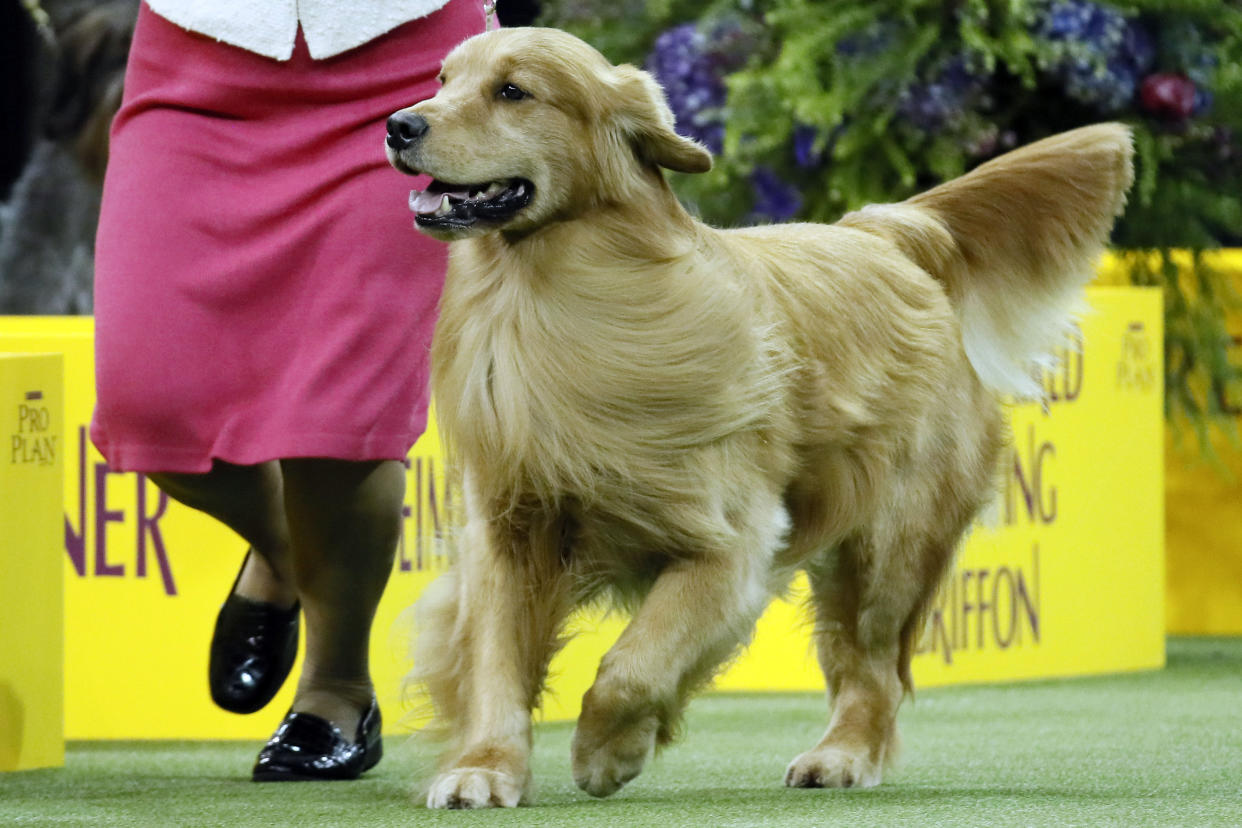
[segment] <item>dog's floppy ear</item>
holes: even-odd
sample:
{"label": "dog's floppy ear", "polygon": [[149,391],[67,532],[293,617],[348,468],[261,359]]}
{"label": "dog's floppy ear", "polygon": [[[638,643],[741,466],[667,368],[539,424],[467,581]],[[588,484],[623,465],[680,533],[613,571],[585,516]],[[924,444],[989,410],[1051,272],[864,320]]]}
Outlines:
{"label": "dog's floppy ear", "polygon": [[614,67],[617,126],[630,141],[642,159],[677,172],[700,173],[710,170],[712,163],[711,153],[697,142],[677,134],[674,129],[674,117],[658,84],[648,73],[627,65]]}

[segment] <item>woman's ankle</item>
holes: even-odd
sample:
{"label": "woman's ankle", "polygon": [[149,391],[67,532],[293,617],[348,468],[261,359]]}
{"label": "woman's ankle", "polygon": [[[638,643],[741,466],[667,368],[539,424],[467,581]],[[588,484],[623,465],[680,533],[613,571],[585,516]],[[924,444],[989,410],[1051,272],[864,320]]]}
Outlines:
{"label": "woman's ankle", "polygon": [[336,725],[347,739],[353,741],[362,717],[367,712],[374,697],[374,689],[370,680],[336,681],[309,686],[304,680],[300,685],[291,706],[291,712],[313,714]]}
{"label": "woman's ankle", "polygon": [[251,550],[246,559],[234,590],[236,595],[253,601],[275,605],[283,609],[291,608],[298,600],[296,591],[285,583],[267,562],[263,555]]}

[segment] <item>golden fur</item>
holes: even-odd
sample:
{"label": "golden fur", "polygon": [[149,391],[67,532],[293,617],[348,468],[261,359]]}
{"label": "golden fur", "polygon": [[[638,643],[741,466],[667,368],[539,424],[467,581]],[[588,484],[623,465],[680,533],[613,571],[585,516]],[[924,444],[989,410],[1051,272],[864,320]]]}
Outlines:
{"label": "golden fur", "polygon": [[513,806],[529,794],[530,718],[568,613],[585,602],[608,597],[634,609],[631,623],[602,661],[573,738],[572,765],[576,783],[596,797],[611,794],[636,775],[654,748],[671,738],[688,696],[746,641],[760,612],[800,568],[809,574],[817,623],[814,633],[833,711],[824,738],[788,765],[786,785],[876,786],[897,742],[895,719],[924,612],[971,518],[990,497],[1004,429],[997,392],[1028,392],[1045,350],[1055,345],[1131,182],[1129,130],[1116,124],[1084,128],[1039,142],[901,204],[866,208],[831,226],[805,224],[722,231],[698,223],[677,203],[659,167],[700,172],[710,167],[709,153],[673,132],[671,115],[653,79],[630,66],[613,66],[582,41],[551,29],[510,29],[473,37],[447,56],[440,93],[410,108],[426,129],[389,158],[396,167],[454,183],[527,180],[535,187],[531,204],[502,221],[428,231],[454,242],[433,352],[433,384],[441,429],[465,485],[465,521],[454,566],[420,600],[415,677],[425,684],[452,738],[427,798],[432,807]]}

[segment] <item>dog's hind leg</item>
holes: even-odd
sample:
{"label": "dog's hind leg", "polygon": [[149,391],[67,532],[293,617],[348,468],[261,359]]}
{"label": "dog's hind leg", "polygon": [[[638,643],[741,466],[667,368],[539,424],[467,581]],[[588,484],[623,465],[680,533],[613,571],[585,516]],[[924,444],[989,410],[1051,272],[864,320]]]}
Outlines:
{"label": "dog's hind leg", "polygon": [[896,716],[905,692],[913,692],[910,663],[928,608],[952,561],[953,554],[976,513],[992,495],[1004,428],[1001,414],[985,389],[970,375],[963,375],[964,388],[942,396],[946,406],[937,414],[933,409],[922,433],[914,433],[910,446],[922,449],[908,453],[891,470],[866,513],[869,517],[834,548],[810,559],[807,566],[816,618],[816,646],[827,687],[831,721],[819,744],[790,763],[784,780],[790,787],[868,787],[880,784],[885,767],[895,760],[898,744]]}
{"label": "dog's hind leg", "polygon": [[593,796],[609,796],[638,774],[656,746],[670,741],[689,694],[711,678],[716,669],[748,639],[774,588],[770,566],[777,549],[783,544],[788,525],[787,513],[776,497],[757,496],[749,512],[756,520],[746,522],[722,546],[697,550],[666,565],[622,635],[602,660],[595,682],[585,695],[572,746],[572,766],[575,783]]}
{"label": "dog's hind leg", "polygon": [[[909,666],[927,609],[949,565],[958,542],[977,508],[976,498],[958,498],[953,492],[970,489],[964,484],[958,489],[941,487],[939,496],[890,504],[880,509],[880,514],[902,516],[852,536],[808,567],[816,619],[816,645],[827,686],[831,720],[818,745],[794,759],[786,771],[785,784],[792,787],[871,787],[880,784],[885,767],[895,760],[899,743],[896,718],[904,693],[913,691]],[[979,491],[986,485],[986,475],[972,485]],[[936,520],[919,521],[919,516],[937,515]]]}
{"label": "dog's hind leg", "polygon": [[573,603],[573,589],[559,557],[562,529],[555,521],[540,521],[541,525],[515,526],[513,520],[477,518],[468,520],[455,572],[456,606],[451,608],[443,595],[434,613],[453,624],[441,623],[442,647],[456,648],[451,658],[440,657],[440,673],[423,677],[452,740],[426,798],[429,807],[456,809],[516,806],[530,793],[531,710],[537,705],[550,660],[560,643],[559,630]]}

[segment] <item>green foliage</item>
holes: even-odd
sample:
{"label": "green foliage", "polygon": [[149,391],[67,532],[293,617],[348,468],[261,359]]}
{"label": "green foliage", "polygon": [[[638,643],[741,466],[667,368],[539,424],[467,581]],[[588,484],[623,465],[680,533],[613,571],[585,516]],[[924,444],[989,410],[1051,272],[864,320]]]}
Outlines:
{"label": "green foliage", "polygon": [[[614,61],[647,64],[661,33],[691,21],[708,43],[723,30],[744,30],[747,53],[717,74],[728,95],[719,111],[690,111],[684,101],[669,97],[679,123],[716,117],[724,122],[724,138],[713,171],[703,176],[674,176],[674,185],[682,198],[708,221],[721,225],[790,218],[829,222],[866,203],[898,200],[964,172],[996,154],[1062,130],[1104,120],[1122,120],[1135,130],[1137,179],[1127,211],[1119,221],[1112,242],[1122,249],[1192,250],[1194,290],[1185,291],[1173,268],[1135,269],[1134,282],[1165,287],[1169,361],[1169,413],[1187,416],[1201,433],[1211,421],[1228,419],[1216,398],[1242,395],[1238,359],[1230,359],[1223,318],[1236,299],[1225,277],[1209,268],[1198,251],[1242,244],[1242,4],[1225,0],[694,0],[546,0],[545,21],[587,38]],[[1152,76],[1167,76],[1195,94],[1193,111],[1151,103],[1139,90]],[[789,188],[785,205],[761,210],[753,176],[763,169]]]}

